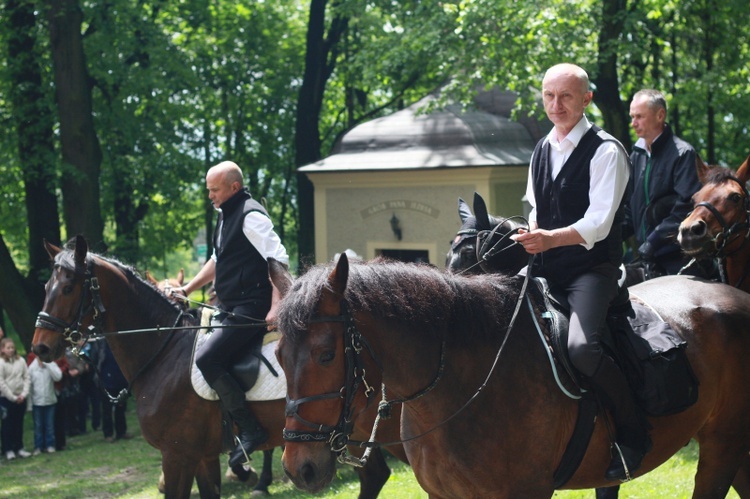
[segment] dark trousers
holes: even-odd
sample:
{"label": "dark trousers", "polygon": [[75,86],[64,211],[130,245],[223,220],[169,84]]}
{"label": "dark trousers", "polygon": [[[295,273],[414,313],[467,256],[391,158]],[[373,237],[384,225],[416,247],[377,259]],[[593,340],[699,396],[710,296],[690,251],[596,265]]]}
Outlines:
{"label": "dark trousers", "polygon": [[618,290],[617,281],[619,270],[613,266],[606,265],[597,267],[597,271],[590,271],[576,278],[564,288],[570,307],[571,312],[568,337],[568,351],[571,362],[577,370],[587,377],[593,376],[599,366],[603,353],[601,338],[609,305],[617,295]]}
{"label": "dark trousers", "polygon": [[24,448],[23,441],[23,420],[27,406],[26,402],[19,404],[0,396],[0,403],[6,410],[6,417],[1,421],[0,438],[0,445],[3,454],[10,451],[17,452]]}
{"label": "dark trousers", "polygon": [[127,431],[126,419],[125,414],[127,407],[127,403],[123,402],[119,404],[115,404],[111,402],[108,396],[102,394],[101,399],[101,414],[102,430],[105,437],[110,437],[121,438]]}
{"label": "dark trousers", "polygon": [[58,401],[54,416],[54,425],[55,449],[59,451],[64,449],[66,445],[67,415],[70,399],[58,395]]}
{"label": "dark trousers", "polygon": [[[262,337],[265,330],[265,325],[241,327],[215,328],[200,350],[196,355],[196,365],[200,369],[208,384],[212,386],[219,377],[228,372],[228,369],[240,354],[245,352],[254,341],[262,341]],[[251,323],[257,321],[263,321],[270,308],[270,296],[267,301],[261,300],[248,304],[238,305],[229,311],[237,316],[230,315],[222,320],[222,325],[233,326]]]}

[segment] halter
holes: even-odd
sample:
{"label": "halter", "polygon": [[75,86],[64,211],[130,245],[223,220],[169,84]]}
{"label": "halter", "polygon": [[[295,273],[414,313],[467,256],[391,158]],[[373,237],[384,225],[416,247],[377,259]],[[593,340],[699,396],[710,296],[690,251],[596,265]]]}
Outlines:
{"label": "halter", "polygon": [[[35,325],[36,328],[42,328],[51,330],[61,334],[73,347],[77,347],[80,340],[88,341],[89,335],[100,333],[103,315],[106,310],[102,302],[98,280],[93,274],[93,261],[90,261],[83,275],[84,279],[81,298],[76,319],[68,323],[43,311],[39,312]],[[80,332],[83,320],[89,313],[93,313],[92,324],[87,328],[86,335]],[[75,273],[80,275],[76,268]]]}

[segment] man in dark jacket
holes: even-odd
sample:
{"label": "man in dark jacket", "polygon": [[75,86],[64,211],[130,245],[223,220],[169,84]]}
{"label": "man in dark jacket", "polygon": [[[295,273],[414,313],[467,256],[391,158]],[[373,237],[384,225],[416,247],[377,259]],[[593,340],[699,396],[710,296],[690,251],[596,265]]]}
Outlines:
{"label": "man in dark jacket", "polygon": [[[230,467],[242,464],[247,456],[268,439],[268,435],[247,406],[243,389],[228,371],[237,353],[251,347],[262,339],[265,328],[264,320],[271,306],[272,289],[268,276],[267,258],[272,257],[287,265],[288,256],[264,207],[252,198],[244,186],[241,169],[233,162],[225,161],[209,169],[206,176],[208,195],[219,215],[214,236],[214,253],[194,278],[186,285],[173,291],[185,296],[213,281],[220,307],[226,314],[221,323],[227,328],[215,328],[196,356],[196,364],[211,387],[216,391],[225,410],[237,425],[239,431],[237,445],[230,455],[229,462]],[[231,326],[246,325],[240,328]]]}
{"label": "man in dark jacket", "polygon": [[623,373],[612,357],[603,350],[601,337],[609,304],[618,294],[619,266],[622,260],[622,241],[620,228],[624,209],[623,199],[629,176],[628,156],[622,145],[613,137],[588,121],[584,113],[593,96],[586,71],[572,64],[559,64],[549,69],[543,78],[542,93],[545,112],[555,126],[537,145],[532,156],[526,195],[533,209],[529,216],[530,230],[513,238],[531,254],[536,255],[532,267],[534,275],[546,278],[553,289],[567,297],[570,307],[568,351],[571,362],[580,373],[587,378],[594,393],[612,411],[616,430],[616,441],[605,477],[610,480],[629,480],[650,448],[647,420],[636,404],[633,394]]}
{"label": "man in dark jacket", "polygon": [[634,236],[638,257],[652,265],[656,275],[677,274],[686,263],[676,238],[679,225],[692,209],[692,197],[701,187],[696,171],[696,152],[692,146],[675,135],[666,120],[667,112],[666,100],[660,91],[645,89],[635,93],[630,106],[631,123],[638,137],[637,141],[630,156],[633,168],[630,183],[630,196],[627,206],[623,228],[624,237]]}

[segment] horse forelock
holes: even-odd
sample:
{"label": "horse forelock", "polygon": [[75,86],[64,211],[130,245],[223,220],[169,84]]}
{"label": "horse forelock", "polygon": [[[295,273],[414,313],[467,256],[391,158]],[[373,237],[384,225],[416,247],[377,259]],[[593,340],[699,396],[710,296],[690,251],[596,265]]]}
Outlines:
{"label": "horse forelock", "polygon": [[[345,296],[353,312],[361,311],[371,314],[379,319],[398,321],[404,329],[446,340],[452,343],[468,342],[501,334],[507,325],[511,311],[519,292],[518,279],[495,275],[482,275],[470,277],[455,276],[426,265],[416,265],[377,259],[372,261],[351,263]],[[331,263],[314,267],[294,282],[293,287],[283,301],[279,313],[279,329],[293,340],[303,333],[316,313],[319,299],[332,269]]]}
{"label": "horse forelock", "polygon": [[739,182],[734,171],[729,168],[723,167],[714,167],[709,170],[706,176],[706,180],[705,185],[716,185],[721,184],[729,180]]}

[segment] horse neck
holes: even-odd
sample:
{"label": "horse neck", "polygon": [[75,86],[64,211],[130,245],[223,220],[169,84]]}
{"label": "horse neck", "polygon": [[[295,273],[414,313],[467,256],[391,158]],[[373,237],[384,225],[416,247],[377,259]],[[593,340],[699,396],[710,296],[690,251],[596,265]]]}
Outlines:
{"label": "horse neck", "polygon": [[[100,277],[100,287],[105,308],[104,317],[106,339],[119,366],[126,378],[130,381],[147,363],[152,362],[155,354],[172,333],[172,328],[180,316],[180,311],[170,304],[166,298],[162,298],[142,282],[129,282],[126,277],[107,279],[104,283]],[[166,328],[162,331],[125,333],[118,332],[158,328]]]}
{"label": "horse neck", "polygon": [[369,344],[379,365],[382,369],[382,382],[386,387],[386,394],[389,399],[406,398],[422,390],[433,382],[440,369],[442,343],[438,341],[430,341],[408,329],[400,329],[384,321],[368,331],[363,330],[362,335]]}
{"label": "horse neck", "polygon": [[744,291],[750,292],[750,241],[744,239],[740,248],[736,251],[726,257],[726,263],[727,283]]}

